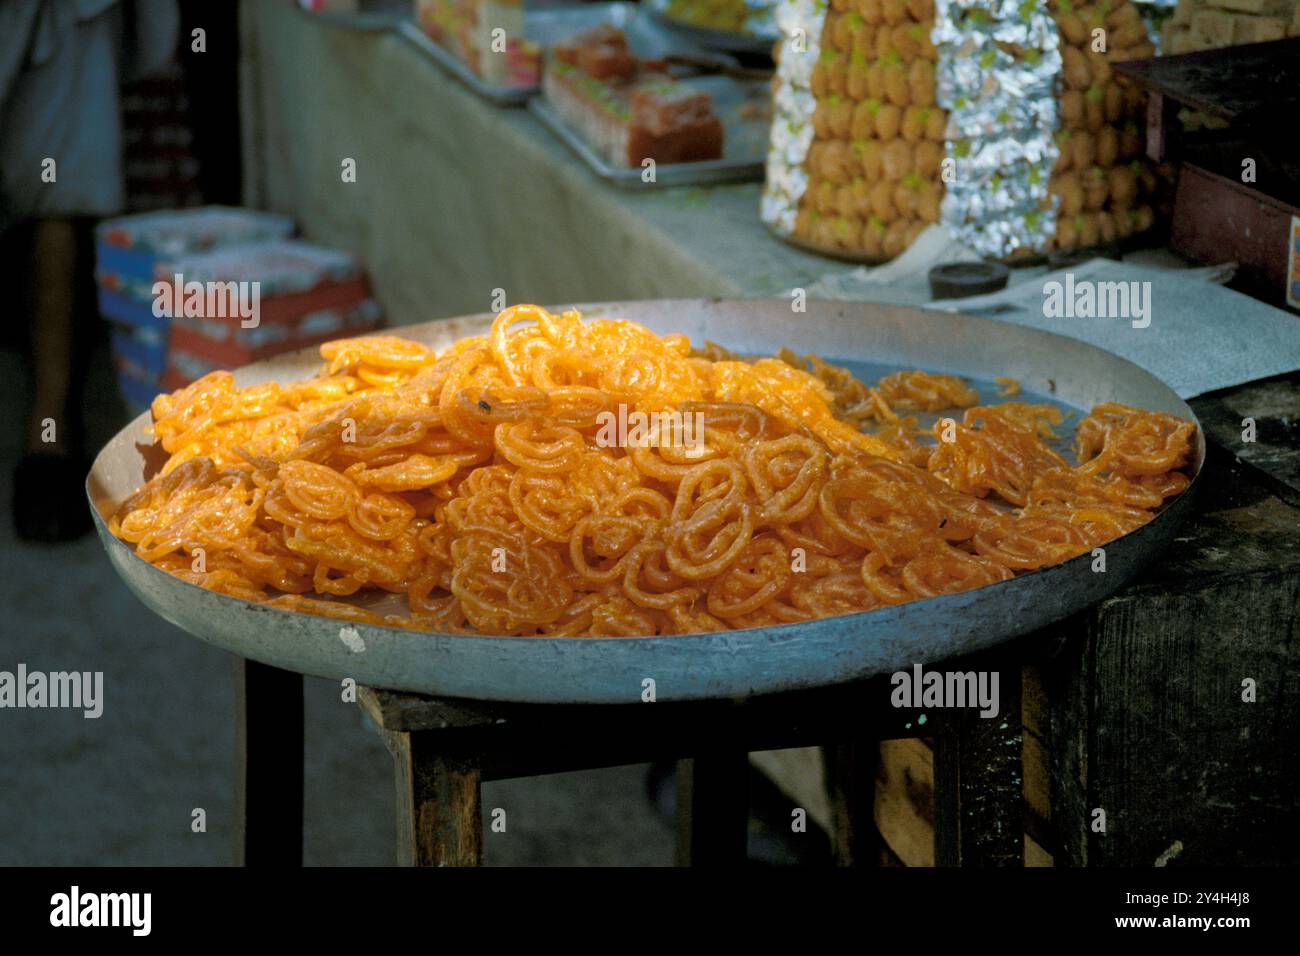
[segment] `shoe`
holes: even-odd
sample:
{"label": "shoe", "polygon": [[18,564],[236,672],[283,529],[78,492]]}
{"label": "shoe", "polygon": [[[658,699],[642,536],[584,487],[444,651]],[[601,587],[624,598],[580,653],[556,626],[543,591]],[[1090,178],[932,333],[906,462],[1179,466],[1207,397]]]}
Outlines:
{"label": "shoe", "polygon": [[19,537],[25,541],[49,543],[74,541],[88,533],[93,525],[83,483],[88,469],[79,456],[59,456],[44,454],[29,454],[20,461],[14,472],[12,506],[14,525]]}

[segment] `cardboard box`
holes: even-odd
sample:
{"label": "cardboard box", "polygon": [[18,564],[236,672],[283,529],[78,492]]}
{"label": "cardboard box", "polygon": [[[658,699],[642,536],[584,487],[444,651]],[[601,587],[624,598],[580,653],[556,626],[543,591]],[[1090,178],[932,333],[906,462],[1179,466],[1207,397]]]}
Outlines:
{"label": "cardboard box", "polygon": [[171,332],[168,365],[183,371],[193,367],[185,363],[197,360],[208,363],[208,368],[236,368],[285,352],[316,345],[329,340],[365,334],[381,326],[381,309],[373,299],[361,299],[302,312],[291,318],[264,322],[256,328],[245,329],[236,324],[209,320],[180,318],[175,320]]}
{"label": "cardboard box", "polygon": [[280,215],[232,207],[209,206],[183,210],[172,210],[121,217],[104,221],[96,229],[98,268],[124,276],[152,281],[156,262],[161,258],[182,256],[211,250],[230,244],[288,237],[293,232],[293,220]]}

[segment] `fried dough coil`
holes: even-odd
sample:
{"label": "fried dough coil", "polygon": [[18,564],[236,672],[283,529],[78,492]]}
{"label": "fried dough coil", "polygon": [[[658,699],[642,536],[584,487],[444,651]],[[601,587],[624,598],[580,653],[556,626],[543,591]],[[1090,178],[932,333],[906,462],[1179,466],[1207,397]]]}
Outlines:
{"label": "fried dough coil", "polygon": [[[323,370],[305,382],[237,387],[231,374],[217,371],[153,403],[153,435],[169,456],[159,473],[122,504],[108,526],[143,559],[186,581],[269,606],[356,622],[450,632],[566,637],[672,634],[794,623],[968,590],[1080,555],[1138,527],[1187,485],[1195,425],[1172,416],[1114,404],[1100,405],[1078,423],[1076,466],[1051,446],[1062,417],[1055,405],[987,404],[959,377],[919,371],[897,372],[872,385],[813,355],[747,359],[713,344],[693,352],[685,336],[659,336],[634,323],[518,305],[499,314],[488,334],[458,341],[440,354],[394,335],[342,340],[322,345]],[[619,440],[608,416],[658,416],[645,441]],[[923,428],[917,417],[961,408],[965,413]]]}

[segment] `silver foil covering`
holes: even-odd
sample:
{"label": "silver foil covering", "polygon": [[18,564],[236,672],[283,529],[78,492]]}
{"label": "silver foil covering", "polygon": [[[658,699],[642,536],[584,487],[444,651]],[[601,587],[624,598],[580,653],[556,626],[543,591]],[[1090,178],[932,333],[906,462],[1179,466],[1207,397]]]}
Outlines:
{"label": "silver foil covering", "polygon": [[[983,256],[1002,257],[1016,250],[1043,250],[1054,235],[1057,199],[1048,192],[1048,176],[1060,153],[1052,139],[1058,123],[1056,80],[1061,68],[1058,29],[1045,4],[1031,0],[935,0],[936,20],[930,37],[938,52],[936,99],[949,114],[945,143],[950,173],[945,175],[941,220],[953,234]],[[820,39],[827,11],[826,0],[778,0],[774,14],[782,36],[761,218],[782,236],[792,234],[799,202],[809,184],[804,162],[814,137],[811,119],[816,103],[811,90],[811,75],[820,53]]]}
{"label": "silver foil covering", "polygon": [[931,37],[938,51],[936,101],[950,113],[945,146],[951,172],[946,178],[940,219],[954,235],[982,256],[1003,257],[1016,250],[1043,250],[1054,234],[1057,199],[1049,194],[1048,178],[1059,152],[1052,138],[1057,126],[1056,80],[1061,68],[1058,30],[1045,4],[1023,0],[936,0],[936,23]]}
{"label": "silver foil covering", "polygon": [[781,235],[793,234],[798,203],[809,185],[804,163],[815,133],[811,121],[816,104],[811,85],[812,71],[820,55],[820,40],[828,7],[826,0],[777,0],[774,12],[776,24],[781,33],[779,63],[776,75],[772,121],[760,214],[763,221]]}

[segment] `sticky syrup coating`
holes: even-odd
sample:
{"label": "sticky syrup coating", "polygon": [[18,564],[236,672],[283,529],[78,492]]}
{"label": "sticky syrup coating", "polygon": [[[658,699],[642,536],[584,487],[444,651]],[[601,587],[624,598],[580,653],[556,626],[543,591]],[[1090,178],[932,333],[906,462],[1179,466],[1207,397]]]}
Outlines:
{"label": "sticky syrup coating", "polygon": [[[1083,554],[1146,523],[1165,500],[1187,488],[1194,425],[1176,417],[1115,404],[1100,405],[1077,424],[1077,463],[1071,464],[1049,445],[1062,414],[1055,406],[1009,402],[979,407],[977,393],[956,376],[897,371],[871,386],[812,355],[745,359],[709,342],[694,348],[684,335],[658,336],[639,324],[521,305],[500,312],[487,335],[462,339],[441,353],[393,335],[341,340],[320,347],[326,365],[309,381],[237,388],[228,372],[215,372],[153,403],[153,435],[170,456],[162,470],[120,506],[109,527],[142,558],[187,581],[250,601],[348,620],[446,632],[571,637],[669,635],[799,622],[972,589]],[[703,422],[702,445],[661,435],[658,443],[611,445],[603,424],[622,405],[624,413],[675,413]],[[382,592],[404,595],[408,613],[380,614],[357,603]],[[948,412],[928,431],[912,412]]]}

